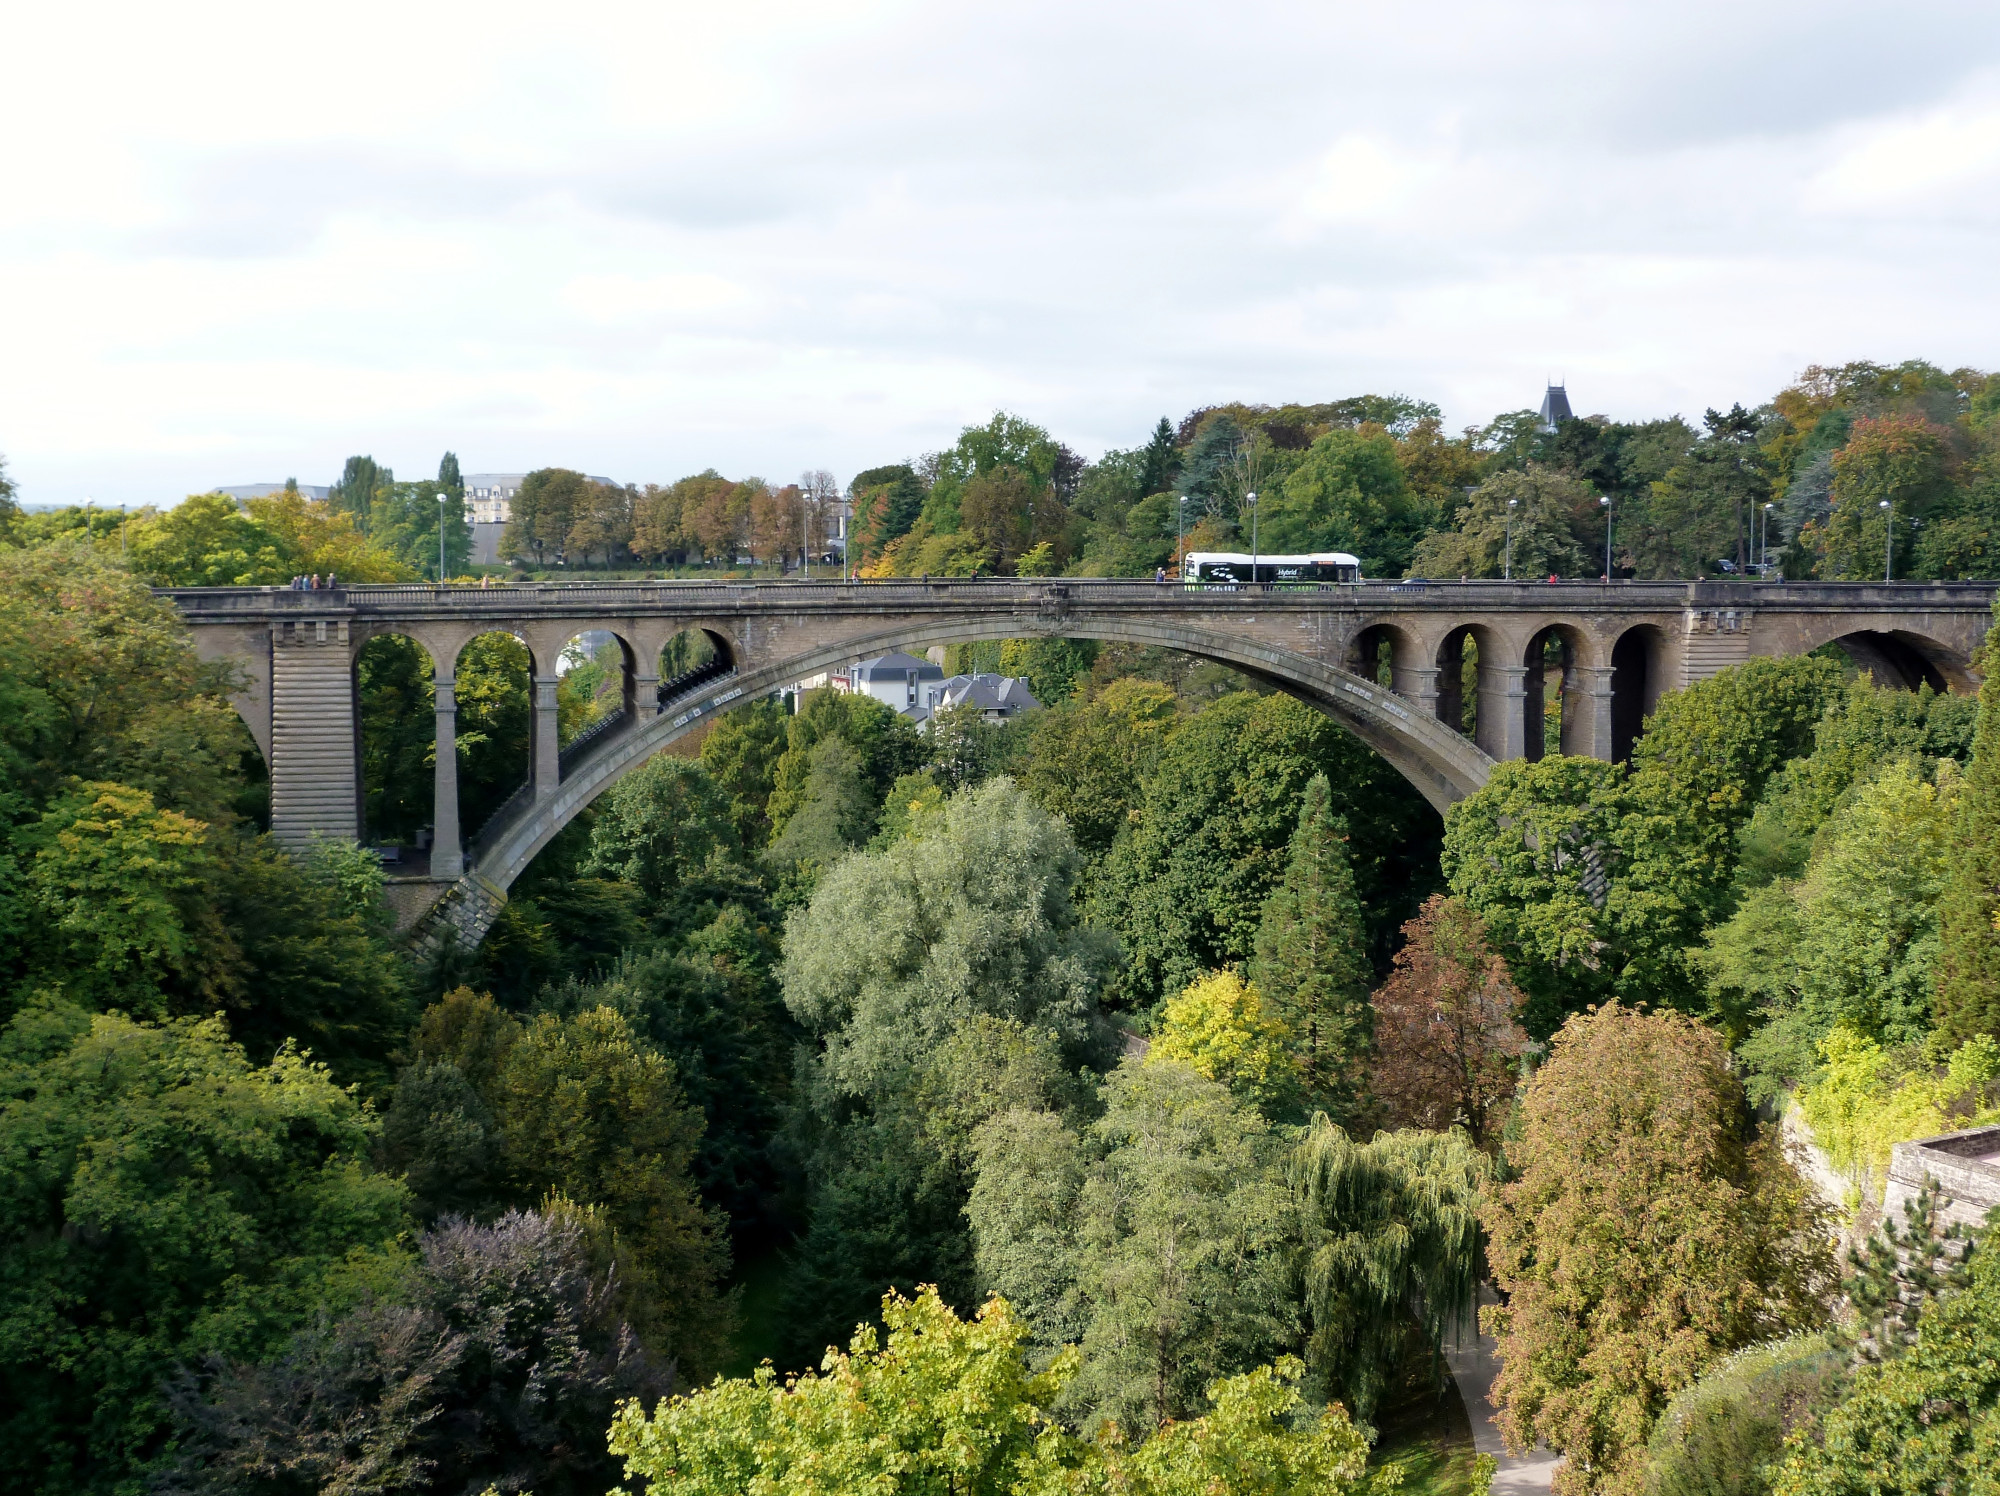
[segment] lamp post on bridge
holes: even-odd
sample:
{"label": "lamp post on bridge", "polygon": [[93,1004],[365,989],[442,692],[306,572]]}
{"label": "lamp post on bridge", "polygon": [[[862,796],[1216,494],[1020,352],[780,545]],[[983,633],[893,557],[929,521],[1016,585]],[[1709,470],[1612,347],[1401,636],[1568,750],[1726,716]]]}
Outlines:
{"label": "lamp post on bridge", "polygon": [[437,497],[439,505],[439,573],[438,579],[440,586],[446,585],[446,508],[449,497],[449,491],[441,485]]}
{"label": "lamp post on bridge", "polygon": [[1612,561],[1613,546],[1612,541],[1612,500],[1608,494],[1599,497],[1599,502],[1605,511],[1606,532],[1604,581],[1608,584],[1612,579],[1613,574]]}
{"label": "lamp post on bridge", "polygon": [[1879,506],[1886,514],[1885,536],[1885,584],[1893,581],[1893,524],[1894,518],[1892,500],[1885,499],[1879,502]]}
{"label": "lamp post on bridge", "polygon": [[1503,579],[1511,580],[1511,540],[1514,512],[1518,504],[1518,500],[1508,499],[1505,556],[1503,570]]}
{"label": "lamp post on bridge", "polygon": [[1253,491],[1245,494],[1245,501],[1251,511],[1253,534],[1252,568],[1250,580],[1254,587],[1258,581],[1258,567],[1260,555],[1258,541],[1258,494]]}

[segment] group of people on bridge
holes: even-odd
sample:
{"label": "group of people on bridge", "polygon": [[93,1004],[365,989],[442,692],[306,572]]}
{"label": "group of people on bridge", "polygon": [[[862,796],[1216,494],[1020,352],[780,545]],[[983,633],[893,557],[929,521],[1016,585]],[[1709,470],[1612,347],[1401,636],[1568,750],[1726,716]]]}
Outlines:
{"label": "group of people on bridge", "polygon": [[329,571],[323,581],[319,574],[296,575],[289,584],[291,590],[328,590],[336,587],[336,575]]}

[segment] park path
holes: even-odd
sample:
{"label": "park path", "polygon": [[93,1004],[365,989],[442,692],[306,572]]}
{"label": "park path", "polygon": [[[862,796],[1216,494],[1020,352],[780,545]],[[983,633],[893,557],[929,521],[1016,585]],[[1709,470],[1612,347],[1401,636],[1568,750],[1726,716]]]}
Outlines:
{"label": "park path", "polygon": [[[1476,1453],[1492,1455],[1498,1466],[1490,1488],[1494,1496],[1548,1496],[1558,1457],[1543,1447],[1519,1456],[1507,1453],[1495,1416],[1490,1391],[1501,1369],[1494,1337],[1467,1332],[1456,1346],[1447,1345],[1446,1359],[1465,1406],[1472,1430]],[[1482,1284],[1479,1297],[1482,1304],[1493,1302],[1491,1291]]]}

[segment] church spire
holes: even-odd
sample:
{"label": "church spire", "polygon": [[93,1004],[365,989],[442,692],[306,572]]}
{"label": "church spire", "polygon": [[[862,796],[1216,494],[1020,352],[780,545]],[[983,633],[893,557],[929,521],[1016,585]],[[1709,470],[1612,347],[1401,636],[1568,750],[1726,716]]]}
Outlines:
{"label": "church spire", "polygon": [[1573,419],[1573,413],[1567,397],[1565,385],[1552,382],[1547,385],[1545,396],[1539,412],[1539,430],[1544,433],[1553,434],[1562,422]]}

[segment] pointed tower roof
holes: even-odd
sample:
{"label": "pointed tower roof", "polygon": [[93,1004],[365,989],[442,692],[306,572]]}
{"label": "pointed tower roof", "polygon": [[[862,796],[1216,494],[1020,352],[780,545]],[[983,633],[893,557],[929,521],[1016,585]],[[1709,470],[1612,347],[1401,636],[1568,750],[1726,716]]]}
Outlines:
{"label": "pointed tower roof", "polygon": [[1565,384],[1549,383],[1539,413],[1539,429],[1546,433],[1554,433],[1561,423],[1573,419],[1573,413],[1567,397]]}

